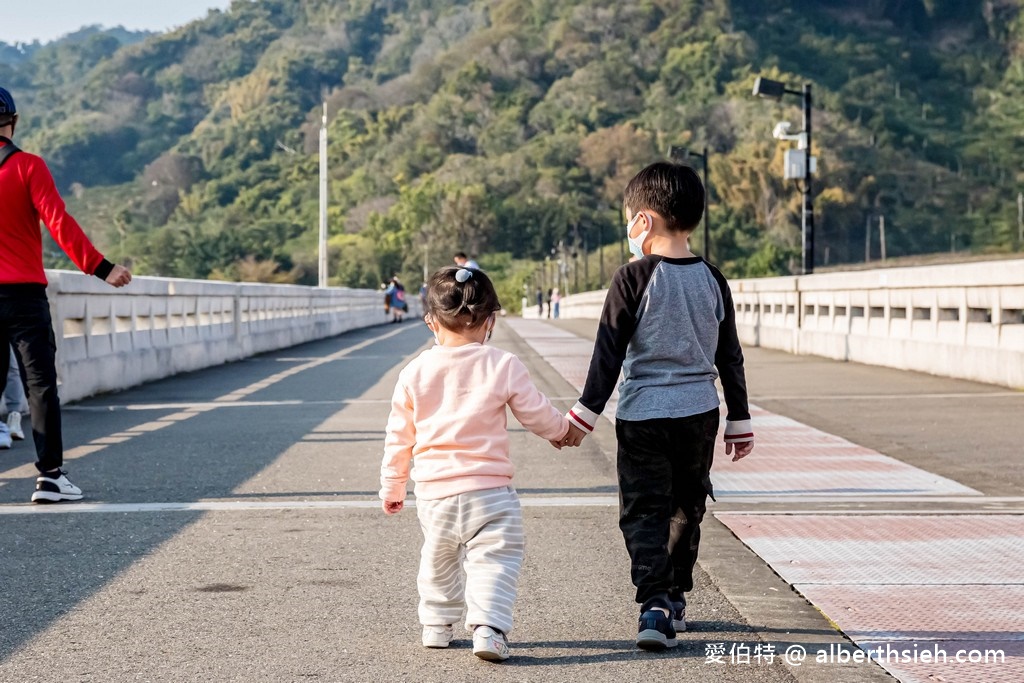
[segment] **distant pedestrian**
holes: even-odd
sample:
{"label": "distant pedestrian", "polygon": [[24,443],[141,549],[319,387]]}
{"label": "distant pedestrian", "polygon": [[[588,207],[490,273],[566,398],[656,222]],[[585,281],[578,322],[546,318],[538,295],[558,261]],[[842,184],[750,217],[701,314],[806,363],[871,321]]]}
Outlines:
{"label": "distant pedestrian", "polygon": [[401,323],[408,310],[408,304],[405,289],[398,276],[394,276],[385,291],[393,317],[392,323]]}
{"label": "distant pedestrian", "polygon": [[538,309],[538,317],[543,317],[544,309],[544,297],[542,289],[538,286],[536,289],[536,301]]}
{"label": "distant pedestrian", "polygon": [[22,415],[28,411],[25,391],[18,362],[12,345],[9,349],[9,366],[6,378],[6,384],[0,388],[0,440],[0,449],[7,449],[11,447],[12,440],[23,440],[25,437],[22,424]]}
{"label": "distant pedestrian", "polygon": [[552,316],[552,299],[554,291],[554,288],[548,288],[546,296],[546,316],[549,320]]}
{"label": "distant pedestrian", "polygon": [[63,447],[53,331],[46,291],[47,282],[43,266],[40,221],[44,223],[59,246],[82,271],[94,275],[117,288],[131,282],[131,274],[126,268],[109,262],[91,243],[75,220],[67,213],[47,165],[39,156],[19,151],[12,141],[19,120],[13,97],[6,89],[0,87],[0,377],[7,378],[10,362],[8,346],[13,343],[26,373],[26,385],[39,473],[31,501],[39,503],[78,500],[83,497],[82,490],[70,482],[63,468]]}
{"label": "distant pedestrian", "polygon": [[479,270],[480,266],[473,260],[469,259],[466,253],[461,251],[455,253],[453,258],[456,265],[463,268]]}
{"label": "distant pedestrian", "polygon": [[[617,269],[609,289],[583,394],[569,414],[573,424],[564,445],[577,446],[583,435],[592,431],[617,385],[620,391],[615,423],[618,443],[617,468],[620,498],[620,526],[632,564],[632,578],[641,612],[636,645],[652,651],[675,646],[677,631],[685,630],[685,593],[693,589],[693,573],[708,494],[713,495],[710,472],[720,420],[719,397],[714,380],[720,376],[726,404],[725,452],[737,460],[752,452],[754,437],[747,400],[743,356],[735,325],[735,311],[727,280],[717,268],[689,252],[688,238],[701,219],[706,194],[699,177],[691,168],[659,162],[642,170],[627,185],[624,199],[629,247],[636,260]],[[673,520],[679,528],[678,539],[673,545]]]}
{"label": "distant pedestrian", "polygon": [[382,466],[380,497],[389,516],[403,510],[408,478],[415,480],[416,510],[424,536],[418,579],[423,646],[445,649],[454,637],[454,625],[467,607],[465,627],[473,633],[473,653],[484,660],[497,661],[509,658],[508,633],[513,629],[513,609],[524,552],[522,520],[519,500],[511,483],[514,469],[509,454],[506,408],[529,430],[561,447],[569,423],[532,382],[525,366],[515,355],[486,345],[501,305],[490,279],[481,271],[448,266],[434,274],[429,282],[426,320],[438,343],[403,368],[393,395]]}
{"label": "distant pedestrian", "polygon": [[558,319],[560,316],[560,306],[561,296],[558,288],[554,288],[551,297],[553,317],[554,319]]}

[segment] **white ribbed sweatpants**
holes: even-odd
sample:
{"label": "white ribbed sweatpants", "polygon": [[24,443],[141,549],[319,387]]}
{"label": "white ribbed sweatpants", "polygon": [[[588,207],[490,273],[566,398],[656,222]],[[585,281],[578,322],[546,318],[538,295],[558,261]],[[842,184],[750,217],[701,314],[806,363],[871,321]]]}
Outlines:
{"label": "white ribbed sweatpants", "polygon": [[[465,493],[437,500],[416,500],[416,507],[424,537],[418,580],[420,622],[425,625],[445,625],[457,623],[466,607],[466,628],[486,625],[508,634],[513,628],[512,613],[525,547],[519,498],[511,486]],[[461,574],[464,557],[465,583]]]}

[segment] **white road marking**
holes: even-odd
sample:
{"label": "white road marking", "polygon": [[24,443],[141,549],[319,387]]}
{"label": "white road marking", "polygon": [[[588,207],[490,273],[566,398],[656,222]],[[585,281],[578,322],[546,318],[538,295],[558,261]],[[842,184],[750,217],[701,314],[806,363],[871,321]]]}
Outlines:
{"label": "white road marking", "polygon": [[[357,500],[323,501],[212,501],[141,503],[87,503],[80,502],[49,505],[18,504],[0,505],[0,515],[107,513],[221,511],[261,511],[317,509],[379,509],[382,501],[373,499]],[[610,507],[618,505],[618,498],[613,496],[544,497],[525,496],[521,498],[521,506],[526,507]],[[415,500],[408,500],[405,507],[415,507]]]}

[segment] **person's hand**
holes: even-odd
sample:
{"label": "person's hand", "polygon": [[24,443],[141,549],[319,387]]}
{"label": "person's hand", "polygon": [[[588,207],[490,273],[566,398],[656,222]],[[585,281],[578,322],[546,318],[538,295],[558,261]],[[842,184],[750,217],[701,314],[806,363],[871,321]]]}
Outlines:
{"label": "person's hand", "polygon": [[404,507],[404,501],[383,501],[382,506],[384,512],[388,515],[393,515],[399,513]]}
{"label": "person's hand", "polygon": [[116,288],[122,287],[130,283],[132,279],[132,275],[128,269],[120,265],[114,265],[113,268],[104,281]]}
{"label": "person's hand", "polygon": [[569,430],[561,442],[563,446],[574,447],[580,446],[587,433],[575,425],[570,422]]}
{"label": "person's hand", "polygon": [[725,445],[725,451],[726,455],[732,455],[734,450],[736,451],[731,461],[735,462],[749,455],[753,449],[754,443],[753,441],[746,441],[733,444],[728,441]]}
{"label": "person's hand", "polygon": [[563,445],[562,441],[556,440],[549,440],[549,442],[552,446],[558,450],[562,449]]}

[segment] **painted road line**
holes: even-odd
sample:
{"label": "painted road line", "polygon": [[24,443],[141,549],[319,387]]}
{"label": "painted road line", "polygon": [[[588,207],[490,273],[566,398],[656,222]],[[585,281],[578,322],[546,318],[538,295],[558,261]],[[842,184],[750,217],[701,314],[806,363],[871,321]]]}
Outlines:
{"label": "painted road line", "polygon": [[[380,499],[364,500],[316,501],[215,501],[141,503],[84,503],[80,502],[49,505],[17,504],[0,505],[0,515],[111,513],[218,511],[230,512],[247,511],[342,509],[378,509],[381,505]],[[524,496],[520,498],[521,507],[618,507],[618,496],[591,496],[557,497]],[[405,507],[415,507],[415,500],[408,500]]]}

